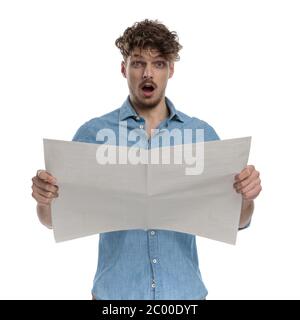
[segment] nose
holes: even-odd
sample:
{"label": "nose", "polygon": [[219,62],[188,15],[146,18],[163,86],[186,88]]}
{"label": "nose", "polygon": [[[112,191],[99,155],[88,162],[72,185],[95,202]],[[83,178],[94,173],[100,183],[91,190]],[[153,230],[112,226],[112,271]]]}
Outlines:
{"label": "nose", "polygon": [[151,65],[147,64],[145,67],[143,75],[143,79],[153,78],[153,74]]}

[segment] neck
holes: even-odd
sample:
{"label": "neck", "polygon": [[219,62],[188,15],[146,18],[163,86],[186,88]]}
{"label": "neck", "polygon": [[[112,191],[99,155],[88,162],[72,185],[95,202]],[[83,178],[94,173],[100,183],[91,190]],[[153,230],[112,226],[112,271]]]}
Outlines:
{"label": "neck", "polygon": [[148,122],[158,122],[162,121],[168,117],[169,115],[169,110],[165,102],[165,97],[163,97],[157,105],[153,107],[149,108],[142,107],[137,104],[139,103],[135,103],[134,99],[130,98],[131,103],[138,115],[142,117]]}

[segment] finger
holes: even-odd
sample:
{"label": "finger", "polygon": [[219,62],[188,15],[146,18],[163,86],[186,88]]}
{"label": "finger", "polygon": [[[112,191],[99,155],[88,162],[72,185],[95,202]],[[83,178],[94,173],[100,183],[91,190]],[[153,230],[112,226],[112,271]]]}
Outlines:
{"label": "finger", "polygon": [[243,169],[240,173],[235,176],[235,180],[237,181],[241,181],[250,176],[251,174],[255,169],[256,168],[252,165],[248,165],[247,167]]}
{"label": "finger", "polygon": [[58,191],[58,186],[50,184],[51,183],[46,182],[36,176],[32,178],[33,185],[34,184],[40,188],[46,191],[49,191],[54,193]]}
{"label": "finger", "polygon": [[56,192],[54,193],[50,191],[47,191],[38,187],[34,184],[33,184],[32,188],[33,192],[39,193],[41,195],[47,198],[51,198],[50,199],[58,197],[58,193]]}
{"label": "finger", "polygon": [[261,181],[260,178],[258,178],[252,181],[247,185],[245,187],[239,188],[238,187],[237,191],[242,193],[243,194],[248,192],[253,189],[258,185],[260,185]]}
{"label": "finger", "polygon": [[47,182],[52,184],[56,184],[56,182],[57,182],[55,177],[53,177],[50,173],[45,170],[38,170],[36,176],[41,179]]}
{"label": "finger", "polygon": [[39,198],[43,201],[45,202],[43,203],[50,204],[55,197],[52,196],[52,197],[45,196],[43,193],[40,193],[40,190],[39,190],[32,192],[40,196],[42,198]]}
{"label": "finger", "polygon": [[236,190],[239,190],[247,186],[254,181],[258,179],[260,174],[259,173],[258,171],[254,170],[249,177],[241,181],[237,182],[234,183],[234,187],[238,189]]}
{"label": "finger", "polygon": [[261,185],[257,185],[255,188],[249,191],[242,195],[243,197],[243,199],[248,200],[253,200],[258,196],[262,189]]}
{"label": "finger", "polygon": [[32,197],[36,200],[38,204],[47,205],[51,204],[52,199],[47,198],[43,196],[36,192],[32,192]]}

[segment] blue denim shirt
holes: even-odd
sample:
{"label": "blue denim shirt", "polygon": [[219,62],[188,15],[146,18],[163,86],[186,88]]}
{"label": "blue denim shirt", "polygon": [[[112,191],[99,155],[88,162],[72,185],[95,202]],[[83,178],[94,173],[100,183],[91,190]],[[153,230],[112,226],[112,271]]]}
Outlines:
{"label": "blue denim shirt", "polygon": [[[198,259],[195,235],[166,230],[150,230],[136,229],[101,233],[99,239],[99,247],[98,264],[93,285],[92,292],[96,299],[127,300],[163,300],[168,299],[172,300],[183,299],[204,299],[207,294],[207,290],[202,280]],[[120,145],[119,136],[119,125],[126,122],[128,132],[134,129],[143,131],[145,135],[139,135],[139,141],[127,141],[128,148],[134,144],[144,148],[155,147],[149,142],[145,129],[145,120],[137,114],[128,97],[121,107],[103,116],[92,119],[81,126],[72,140],[90,143],[105,143],[105,141],[97,141],[96,137],[99,130],[105,128],[112,129],[116,135],[116,145]],[[169,110],[169,117],[160,123],[157,129],[161,130],[161,134],[167,130],[177,129],[181,130],[188,129],[204,129],[204,141],[220,139],[214,129],[205,122],[176,110],[172,102],[166,97],[166,103]],[[197,141],[194,134],[192,143]],[[174,144],[173,139],[169,144]],[[126,207],[123,212],[126,214]]]}

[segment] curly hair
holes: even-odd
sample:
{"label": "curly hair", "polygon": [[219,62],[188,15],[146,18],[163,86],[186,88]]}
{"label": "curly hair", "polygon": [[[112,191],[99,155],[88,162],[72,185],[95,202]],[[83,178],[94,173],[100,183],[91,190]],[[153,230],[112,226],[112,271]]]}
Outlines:
{"label": "curly hair", "polygon": [[180,59],[178,52],[182,47],[179,42],[178,36],[175,31],[169,31],[167,27],[163,24],[156,20],[155,21],[146,19],[142,21],[134,23],[132,27],[128,27],[124,32],[115,42],[115,44],[121,52],[122,56],[126,60],[127,58],[135,48],[145,49],[149,48],[158,50],[167,60],[172,61],[172,60],[177,61]]}

